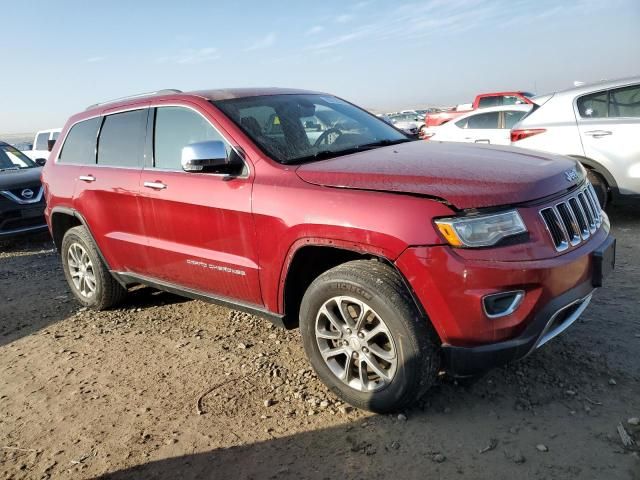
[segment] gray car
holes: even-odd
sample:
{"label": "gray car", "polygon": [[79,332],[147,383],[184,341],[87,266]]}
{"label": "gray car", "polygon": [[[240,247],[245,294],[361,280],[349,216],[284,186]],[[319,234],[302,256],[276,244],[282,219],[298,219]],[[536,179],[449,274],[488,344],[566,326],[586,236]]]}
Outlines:
{"label": "gray car", "polygon": [[586,167],[602,206],[610,200],[620,203],[640,203],[640,76],[585,85],[532,99],[537,106],[511,130],[511,144],[515,146],[572,156],[579,160]]}

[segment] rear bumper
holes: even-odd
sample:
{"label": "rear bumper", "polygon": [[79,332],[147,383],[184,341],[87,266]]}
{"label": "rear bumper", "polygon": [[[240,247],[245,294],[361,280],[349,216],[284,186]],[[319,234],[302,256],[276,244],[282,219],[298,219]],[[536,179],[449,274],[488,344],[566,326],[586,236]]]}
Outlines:
{"label": "rear bumper", "polygon": [[589,304],[594,289],[589,281],[552,300],[536,314],[520,336],[501,342],[473,347],[458,347],[450,345],[444,345],[442,349],[445,364],[451,373],[458,376],[469,376],[499,366],[524,357],[561,333],[576,321]]}

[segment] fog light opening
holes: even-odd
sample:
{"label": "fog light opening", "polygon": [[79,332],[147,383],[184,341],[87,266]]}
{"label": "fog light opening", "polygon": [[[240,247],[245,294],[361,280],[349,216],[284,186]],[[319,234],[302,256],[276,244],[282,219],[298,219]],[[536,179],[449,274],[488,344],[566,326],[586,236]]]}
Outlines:
{"label": "fog light opening", "polygon": [[485,315],[489,318],[497,318],[506,316],[511,314],[517,310],[525,296],[525,292],[521,290],[516,291],[502,292],[484,296],[482,300],[483,308]]}

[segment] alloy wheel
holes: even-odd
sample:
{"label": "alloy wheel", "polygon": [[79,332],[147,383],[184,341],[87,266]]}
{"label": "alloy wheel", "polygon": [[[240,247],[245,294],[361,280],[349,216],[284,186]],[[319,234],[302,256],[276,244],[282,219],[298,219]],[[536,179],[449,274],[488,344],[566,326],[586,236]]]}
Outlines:
{"label": "alloy wheel", "polygon": [[67,261],[71,278],[76,289],[84,298],[91,298],[96,293],[96,279],[93,264],[85,248],[80,244],[76,242],[69,245],[67,256]]}
{"label": "alloy wheel", "polygon": [[381,317],[366,302],[347,296],[336,296],[326,301],[319,310],[315,322],[315,337],[322,358],[332,373],[344,383],[357,391],[368,392],[379,390],[391,383],[397,370],[398,359],[395,344],[388,327]]}

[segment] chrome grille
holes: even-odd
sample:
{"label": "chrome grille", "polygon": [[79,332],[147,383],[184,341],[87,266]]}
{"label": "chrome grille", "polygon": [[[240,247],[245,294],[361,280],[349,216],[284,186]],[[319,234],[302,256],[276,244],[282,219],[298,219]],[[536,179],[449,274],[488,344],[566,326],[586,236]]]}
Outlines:
{"label": "chrome grille", "polygon": [[600,226],[602,222],[602,212],[595,192],[591,183],[588,184],[572,195],[554,206],[544,208],[539,212],[542,218],[557,251],[562,251],[572,246],[576,246],[589,238]]}

